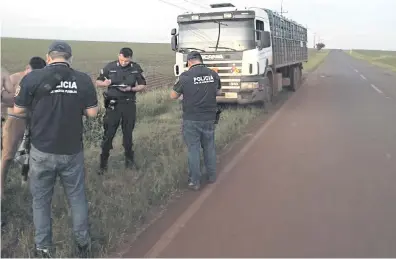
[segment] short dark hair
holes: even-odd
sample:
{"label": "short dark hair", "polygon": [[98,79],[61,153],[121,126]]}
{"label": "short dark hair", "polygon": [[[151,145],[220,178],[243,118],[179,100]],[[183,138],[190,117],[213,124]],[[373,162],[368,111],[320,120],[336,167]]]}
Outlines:
{"label": "short dark hair", "polygon": [[188,66],[188,61],[200,61],[198,62],[203,63],[203,61],[202,57],[200,53],[196,51],[190,51],[192,52],[188,53],[187,58],[186,66]]}
{"label": "short dark hair", "polygon": [[32,57],[29,62],[30,67],[33,69],[40,69],[45,67],[46,65],[46,63],[44,59],[40,57]]}
{"label": "short dark hair", "polygon": [[48,50],[48,54],[52,59],[61,58],[67,61],[69,61],[72,56],[72,51],[71,47],[67,42],[63,41],[57,41],[59,40],[52,42]]}
{"label": "short dark hair", "polygon": [[51,58],[52,59],[59,58],[63,58],[64,60],[68,60],[70,59],[72,55],[70,53],[64,52],[52,51],[49,53],[48,54]]}
{"label": "short dark hair", "polygon": [[129,58],[127,57],[132,57],[133,53],[132,49],[130,48],[125,47],[121,49],[119,54],[122,54],[124,57]]}

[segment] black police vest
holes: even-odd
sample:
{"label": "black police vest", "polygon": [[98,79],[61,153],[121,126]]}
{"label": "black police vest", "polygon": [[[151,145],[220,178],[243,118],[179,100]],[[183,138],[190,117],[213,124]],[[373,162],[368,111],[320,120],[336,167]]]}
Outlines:
{"label": "black police vest", "polygon": [[44,96],[49,95],[52,90],[56,90],[56,87],[63,81],[70,81],[75,82],[76,78],[74,75],[74,70],[67,65],[60,64],[48,65],[51,66],[55,66],[50,68],[45,69],[44,75],[40,83],[33,93],[33,106],[39,102]]}
{"label": "black police vest", "polygon": [[123,92],[118,89],[117,85],[126,85],[134,87],[136,84],[139,73],[133,66],[127,65],[129,66],[124,67],[120,66],[116,66],[109,69],[109,78],[112,82],[110,86],[108,87],[107,94],[109,97],[128,98],[135,100],[136,96],[136,92],[128,91],[130,92]]}
{"label": "black police vest", "polygon": [[79,73],[65,64],[54,64],[47,67],[36,72],[38,78],[35,80],[40,80],[33,90],[32,95],[33,99],[31,109],[30,127],[33,146],[43,152],[55,154],[63,154],[67,155],[74,154],[81,151],[82,147],[82,135],[83,130],[82,117],[85,108],[82,99],[84,96],[84,89],[87,78],[80,77]]}
{"label": "black police vest", "polygon": [[215,80],[215,76],[213,71],[204,65],[199,64],[191,67],[185,74],[187,80],[183,88],[183,119],[202,121],[200,120],[215,120],[217,108],[216,94],[217,90],[217,84]]}

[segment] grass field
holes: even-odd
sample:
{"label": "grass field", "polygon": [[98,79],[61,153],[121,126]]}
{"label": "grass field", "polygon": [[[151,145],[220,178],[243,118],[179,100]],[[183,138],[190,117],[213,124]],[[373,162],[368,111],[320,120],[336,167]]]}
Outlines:
{"label": "grass field", "polygon": [[[185,189],[187,163],[185,147],[181,137],[181,115],[180,104],[169,99],[169,89],[161,88],[137,96],[137,123],[134,133],[134,146],[136,157],[140,170],[124,170],[123,165],[123,151],[119,132],[115,139],[109,162],[109,172],[103,176],[98,176],[97,172],[100,150],[99,146],[102,132],[101,122],[103,113],[97,118],[85,121],[85,144],[87,191],[89,203],[91,231],[95,257],[105,257],[116,250],[119,246],[130,241],[137,229],[147,220],[147,216],[153,209],[165,204],[172,195]],[[6,199],[2,205],[2,214],[8,222],[2,233],[2,257],[29,257],[34,246],[31,204],[31,198],[28,188],[20,184],[19,171],[13,170],[9,175],[6,187]],[[216,147],[219,153],[234,140],[241,136],[249,123],[266,115],[260,108],[233,107],[225,110],[216,131]],[[70,212],[61,186],[58,182],[53,199],[53,239],[57,252],[57,257],[71,257],[73,238],[71,230]],[[94,75],[106,62],[115,58],[120,47],[126,45],[119,43],[103,43],[71,42],[76,56],[74,66]],[[159,76],[173,79],[172,70],[174,55],[169,50],[169,44],[127,44],[134,49],[137,59],[148,72],[147,67],[156,67],[151,73],[152,78]],[[2,43],[2,64],[12,72],[22,69],[28,58],[33,55],[44,55],[49,41],[4,39]],[[325,59],[327,51],[310,51],[310,60],[305,66],[307,71],[314,68]]]}
{"label": "grass field", "polygon": [[352,50],[352,52],[348,50],[347,53],[356,58],[362,59],[367,61],[375,65],[386,68],[392,70],[396,72],[396,51],[391,51],[369,50]]}
{"label": "grass field", "polygon": [[[169,44],[145,43],[125,43],[95,42],[68,41],[72,47],[73,53],[73,67],[89,74],[94,78],[98,75],[101,68],[107,63],[116,59],[120,48],[127,46],[132,48],[134,52],[134,60],[142,65],[149,85],[156,86],[162,86],[174,81],[173,71],[174,53],[171,49]],[[45,57],[48,47],[52,41],[48,40],[24,40],[5,38],[1,38],[1,59],[3,63],[9,71],[14,72],[24,69],[25,63],[33,56],[38,56]]]}

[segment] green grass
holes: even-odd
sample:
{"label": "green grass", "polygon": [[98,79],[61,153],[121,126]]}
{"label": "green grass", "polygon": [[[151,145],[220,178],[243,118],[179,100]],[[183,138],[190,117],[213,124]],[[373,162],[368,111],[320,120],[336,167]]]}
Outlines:
{"label": "green grass", "polygon": [[[72,48],[73,54],[73,67],[89,74],[94,78],[98,75],[101,68],[110,61],[116,60],[119,50],[123,47],[131,47],[134,52],[134,61],[140,63],[148,80],[148,84],[156,87],[164,85],[174,81],[173,70],[173,66],[175,55],[171,49],[170,44],[156,43],[130,43],[94,42],[68,41]],[[24,69],[29,59],[33,56],[40,56],[44,58],[48,47],[52,41],[48,40],[20,39],[8,38],[1,38],[1,56],[2,64],[11,72],[16,72]]]}
{"label": "green grass", "polygon": [[[137,96],[137,123],[134,133],[134,148],[136,152],[136,160],[141,170],[124,170],[123,165],[123,153],[120,130],[115,138],[109,162],[109,171],[103,176],[98,176],[97,172],[100,149],[99,145],[102,135],[102,111],[96,119],[85,120],[85,144],[87,191],[89,203],[90,221],[95,257],[105,257],[116,250],[122,244],[129,241],[136,229],[144,223],[153,209],[165,204],[172,195],[184,189],[187,169],[186,149],[181,136],[181,107],[179,101],[169,100],[169,89],[157,89]],[[34,245],[33,238],[34,230],[32,222],[31,197],[27,187],[20,184],[19,172],[15,169],[9,173],[5,194],[7,199],[2,203],[2,215],[6,216],[7,224],[2,235],[2,257],[32,257],[31,250]],[[234,107],[225,110],[216,130],[216,147],[219,153],[231,142],[241,136],[249,123],[257,119],[264,114],[261,109],[253,107]],[[57,257],[71,257],[73,235],[71,231],[70,213],[62,187],[58,182],[53,199],[53,239],[57,252]],[[7,39],[2,47],[2,63],[13,72],[22,68],[29,56],[44,53],[49,42],[34,41],[12,40]],[[125,44],[113,43],[94,43],[72,42],[79,65],[87,61],[86,71],[93,73],[105,62],[95,62],[95,60],[110,60],[115,57],[118,49]],[[163,64],[174,64],[174,56],[168,53],[168,44],[142,45],[130,43],[142,63],[149,64],[156,61],[152,53],[163,57]],[[323,61],[326,51],[310,51],[310,60],[305,66],[307,70],[314,68]],[[164,65],[158,69],[171,74],[171,65]],[[24,46],[24,53],[17,52],[17,46]],[[141,54],[146,53],[147,57]]]}
{"label": "green grass", "polygon": [[309,61],[305,64],[304,65],[304,70],[309,71],[311,71],[315,69],[324,61],[327,56],[329,52],[329,50],[323,49],[319,51],[315,49],[309,49]]}
{"label": "green grass", "polygon": [[351,50],[345,51],[353,57],[367,61],[372,64],[381,67],[389,69],[396,72],[396,51],[391,51],[369,50]]}

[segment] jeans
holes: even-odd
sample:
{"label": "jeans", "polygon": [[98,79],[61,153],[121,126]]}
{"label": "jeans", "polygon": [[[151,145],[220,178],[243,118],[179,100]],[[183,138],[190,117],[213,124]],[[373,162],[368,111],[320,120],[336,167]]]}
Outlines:
{"label": "jeans", "polygon": [[51,203],[57,176],[59,175],[70,205],[72,214],[73,231],[78,245],[83,246],[90,242],[88,222],[88,203],[86,197],[85,188],[84,156],[83,151],[73,155],[60,155],[43,153],[32,146],[30,152],[30,169],[29,173],[30,183],[30,189],[33,200],[32,209],[33,207],[33,218],[35,229],[35,239],[36,247],[40,249],[49,249],[52,245],[52,230]]}
{"label": "jeans", "polygon": [[216,176],[216,160],[215,137],[215,126],[214,121],[199,121],[183,120],[183,137],[188,149],[188,159],[189,177],[191,182],[195,184],[199,184],[201,179],[200,158],[200,152],[201,146],[203,149],[204,161],[206,170],[209,180],[215,180]]}

